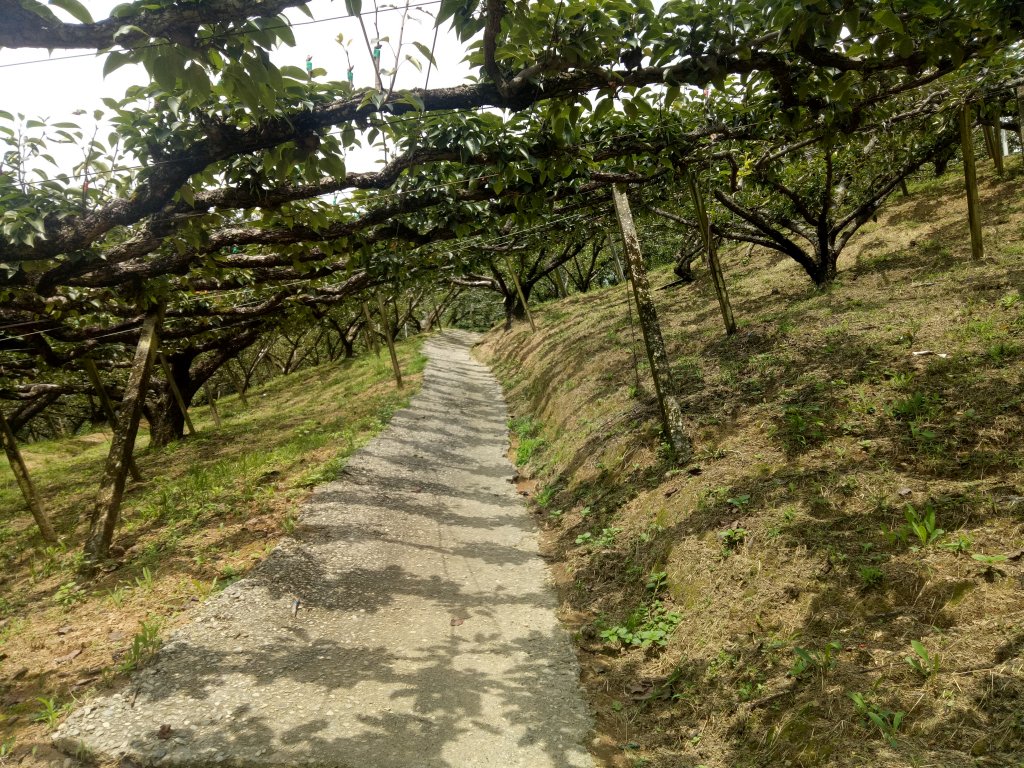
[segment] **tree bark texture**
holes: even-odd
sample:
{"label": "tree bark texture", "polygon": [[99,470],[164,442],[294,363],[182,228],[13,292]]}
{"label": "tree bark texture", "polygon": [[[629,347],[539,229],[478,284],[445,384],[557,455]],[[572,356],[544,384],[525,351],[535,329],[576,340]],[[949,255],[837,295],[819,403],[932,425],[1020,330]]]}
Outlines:
{"label": "tree bark texture", "polygon": [[395,347],[390,324],[387,320],[385,306],[383,301],[378,294],[377,299],[381,320],[382,329],[383,329],[392,365],[397,387],[401,389],[403,384],[400,366]]}
{"label": "tree bark texture", "polygon": [[85,545],[86,567],[92,567],[107,555],[119,517],[119,513],[127,476],[127,462],[133,451],[151,371],[157,354],[159,329],[163,318],[164,308],[162,304],[147,313],[140,336],[122,403],[122,413],[115,432],[104,470],[90,524],[90,531]]}
{"label": "tree bark texture", "polygon": [[722,314],[727,336],[736,333],[736,324],[729,299],[723,271],[719,260],[703,198],[696,178],[692,172],[688,171],[687,178],[698,220],[701,236],[703,240],[709,269]]}
{"label": "tree bark texture", "polygon": [[677,460],[681,463],[687,462],[692,455],[692,444],[684,428],[682,412],[674,393],[674,384],[670,366],[649,284],[638,237],[624,186],[616,183],[612,192],[615,210],[623,237],[626,262],[638,311],[638,316],[650,365],[653,382],[661,411],[665,433]]}
{"label": "tree bark texture", "polygon": [[57,543],[57,535],[46,513],[17,444],[15,436],[4,414],[0,411],[0,435],[2,439],[5,452],[19,487],[44,540],[49,543]]}
{"label": "tree bark texture", "polygon": [[971,238],[972,258],[978,260],[983,259],[984,253],[981,224],[981,213],[980,200],[977,183],[977,178],[972,129],[971,110],[969,105],[965,105],[961,108],[960,117],[960,130],[964,167],[968,214],[968,220]]}
{"label": "tree bark texture", "polygon": [[[88,376],[100,400],[102,409],[112,430],[116,433],[118,426],[118,418],[116,412],[103,384],[95,363],[91,358],[84,358],[83,363]],[[142,476],[133,458],[129,455],[128,462],[128,468],[133,481],[142,482]]]}

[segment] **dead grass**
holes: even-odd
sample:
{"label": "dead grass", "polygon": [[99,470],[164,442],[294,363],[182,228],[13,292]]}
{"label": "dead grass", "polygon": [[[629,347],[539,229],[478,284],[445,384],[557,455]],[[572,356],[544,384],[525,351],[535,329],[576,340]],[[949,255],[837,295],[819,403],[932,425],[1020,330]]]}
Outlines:
{"label": "dead grass", "polygon": [[50,711],[54,720],[93,688],[117,685],[127,671],[142,662],[158,641],[146,643],[149,634],[162,635],[183,622],[205,597],[231,583],[265,557],[291,526],[312,485],[329,480],[342,467],[347,456],[381,428],[418,388],[424,360],[418,353],[419,342],[413,339],[398,346],[408,385],[396,392],[387,356],[360,358],[300,371],[250,392],[248,408],[232,396],[218,402],[223,425],[216,429],[206,408],[192,411],[199,433],[162,450],[141,450],[136,458],[146,482],[129,486],[115,543],[116,562],[94,580],[79,581],[76,572],[95,487],[109,444],[109,432],[25,446],[24,454],[65,543],[58,547],[45,547],[36,535],[8,467],[0,470],[0,743],[0,765],[49,766],[63,760],[48,747],[46,736],[51,724],[36,721]]}
{"label": "dead grass", "polygon": [[[503,378],[516,414],[543,425],[527,471],[540,482],[548,553],[554,559],[566,617],[575,627],[587,687],[600,724],[599,756],[610,766],[741,768],[745,766],[1019,766],[1024,752],[1024,408],[1024,202],[1018,165],[1009,179],[982,183],[986,260],[971,263],[960,178],[954,174],[912,187],[854,240],[832,288],[816,291],[793,263],[764,252],[725,254],[726,274],[740,331],[726,339],[709,281],[655,294],[697,458],[685,468],[673,468],[663,457],[657,414],[638,331],[631,331],[622,285],[537,308],[538,331],[492,332],[483,350]],[[600,634],[616,627],[656,628],[655,601],[682,618],[663,647],[621,649]],[[665,573],[664,587],[647,588],[650,574]],[[919,539],[907,520],[908,510],[927,540]],[[942,533],[927,532],[930,511]],[[668,272],[653,275],[655,285],[672,280]]]}

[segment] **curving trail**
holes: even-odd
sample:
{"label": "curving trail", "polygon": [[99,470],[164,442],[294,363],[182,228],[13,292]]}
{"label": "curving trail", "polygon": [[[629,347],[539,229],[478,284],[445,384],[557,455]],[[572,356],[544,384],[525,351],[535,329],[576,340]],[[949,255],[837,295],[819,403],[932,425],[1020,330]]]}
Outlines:
{"label": "curving trail", "polygon": [[[123,692],[81,706],[56,733],[56,743],[72,756],[81,744],[101,759],[123,758],[121,765],[200,766],[216,765],[339,768],[591,768],[595,764],[584,746],[592,725],[578,686],[578,668],[566,632],[561,628],[531,521],[508,480],[514,472],[507,460],[506,412],[500,389],[486,367],[469,358],[473,335],[451,331],[428,341],[424,386],[408,408],[396,414],[389,427],[352,458],[341,479],[318,488],[304,510],[298,529],[258,569],[205,604],[196,620],[180,630]],[[293,596],[302,602],[293,617]]]}

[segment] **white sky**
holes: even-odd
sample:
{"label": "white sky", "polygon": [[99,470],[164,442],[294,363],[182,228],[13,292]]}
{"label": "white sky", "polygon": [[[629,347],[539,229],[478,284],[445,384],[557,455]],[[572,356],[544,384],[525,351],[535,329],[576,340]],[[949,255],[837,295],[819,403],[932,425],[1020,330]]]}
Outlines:
{"label": "white sky", "polygon": [[[103,107],[101,96],[120,98],[129,86],[148,82],[142,66],[123,66],[104,79],[102,75],[104,56],[90,56],[61,60],[62,56],[84,52],[80,50],[55,50],[52,54],[42,49],[0,49],[0,109],[33,117],[45,117],[50,122],[69,120],[81,125],[87,138],[93,133],[92,111]],[[312,0],[307,4],[315,20],[326,20],[310,25],[308,16],[293,8],[286,13],[295,26],[296,48],[283,47],[271,52],[271,59],[280,66],[291,65],[304,68],[306,55],[313,55],[313,65],[327,70],[326,80],[346,80],[346,56],[336,41],[337,34],[343,34],[354,66],[355,88],[373,87],[373,70],[357,18],[347,17],[343,0]],[[452,86],[465,82],[471,70],[463,61],[466,50],[446,21],[439,32],[434,54],[438,65],[430,74],[430,87]],[[423,60],[411,43],[416,40],[430,49],[434,34],[433,17],[439,5],[439,1],[411,11],[405,30],[403,56],[408,52]],[[401,12],[392,9],[378,14],[380,36],[397,45]],[[396,89],[422,87],[426,78],[426,61],[422,73],[407,61],[400,67]],[[364,150],[350,153],[346,163],[349,171],[372,170],[381,159],[376,152]],[[83,0],[95,20],[105,18],[117,3],[111,0]],[[54,154],[65,171],[70,172],[72,163],[81,158],[81,152],[70,147],[55,147]],[[382,55],[382,66],[389,69],[393,59],[386,43]],[[373,15],[363,16],[371,39],[376,35]],[[6,65],[43,59],[53,56],[53,60],[11,67]],[[372,11],[374,0],[363,0],[363,12]],[[392,3],[378,2],[381,9],[395,7]],[[86,109],[87,115],[73,116],[77,109]],[[56,8],[57,15],[73,20]],[[413,5],[422,5],[425,0],[413,0]],[[109,131],[101,130],[99,136],[105,136]]]}

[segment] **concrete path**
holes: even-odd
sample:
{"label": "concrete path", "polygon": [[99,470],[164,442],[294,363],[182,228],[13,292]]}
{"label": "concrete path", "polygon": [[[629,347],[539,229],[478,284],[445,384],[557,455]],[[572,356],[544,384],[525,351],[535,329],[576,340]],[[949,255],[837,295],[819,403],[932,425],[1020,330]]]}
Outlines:
{"label": "concrete path", "polygon": [[[352,458],[341,480],[320,487],[308,503],[293,538],[286,539],[260,568],[207,603],[193,623],[180,629],[122,693],[81,706],[56,733],[56,743],[72,756],[81,745],[101,759],[121,758],[124,766],[316,766],[324,768],[513,768],[590,768],[594,762],[584,747],[592,725],[578,687],[578,667],[567,636],[555,617],[555,603],[530,519],[508,481],[514,470],[507,460],[506,413],[500,389],[486,368],[469,357],[472,335],[452,331],[426,343],[427,365],[422,391],[383,433]],[[302,602],[293,618],[293,595]]]}

